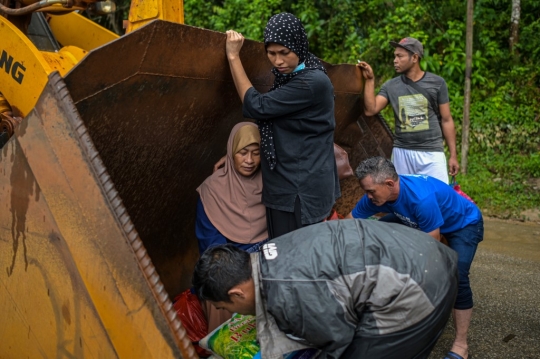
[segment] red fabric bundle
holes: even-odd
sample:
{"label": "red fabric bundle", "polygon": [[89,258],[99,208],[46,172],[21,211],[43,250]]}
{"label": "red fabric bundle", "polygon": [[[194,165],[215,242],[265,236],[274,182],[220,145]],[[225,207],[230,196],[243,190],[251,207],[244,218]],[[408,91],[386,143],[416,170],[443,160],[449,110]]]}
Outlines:
{"label": "red fabric bundle", "polygon": [[193,343],[198,355],[202,357],[208,357],[212,354],[201,348],[197,343],[199,340],[205,337],[208,333],[208,327],[207,320],[199,300],[197,296],[188,289],[176,297],[174,303],[174,307],[181,322],[186,331],[188,336]]}
{"label": "red fabric bundle", "polygon": [[326,221],[330,220],[334,220],[343,219],[344,217],[338,213],[335,209],[332,209],[331,213],[330,214],[326,219]]}
{"label": "red fabric bundle", "polygon": [[452,176],[452,180],[450,184],[457,193],[471,202],[476,204],[476,202],[469,196],[463,191],[461,189],[460,185],[456,182],[455,177],[456,176]]}

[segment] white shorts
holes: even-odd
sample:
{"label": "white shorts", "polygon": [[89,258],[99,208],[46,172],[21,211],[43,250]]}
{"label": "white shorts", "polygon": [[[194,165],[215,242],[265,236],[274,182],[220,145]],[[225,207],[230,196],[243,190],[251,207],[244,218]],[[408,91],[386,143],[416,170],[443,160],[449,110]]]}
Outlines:
{"label": "white shorts", "polygon": [[392,153],[392,161],[398,174],[418,174],[427,175],[438,179],[448,184],[449,182],[448,172],[446,158],[444,152],[430,152],[410,150],[394,147]]}

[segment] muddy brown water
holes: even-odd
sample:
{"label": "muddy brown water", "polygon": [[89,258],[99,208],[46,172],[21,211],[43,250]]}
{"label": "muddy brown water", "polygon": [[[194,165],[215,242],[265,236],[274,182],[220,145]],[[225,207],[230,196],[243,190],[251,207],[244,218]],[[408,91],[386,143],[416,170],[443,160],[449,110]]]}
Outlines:
{"label": "muddy brown water", "polygon": [[[540,224],[536,222],[513,222],[490,219],[486,219],[484,241],[480,243],[470,274],[474,298],[474,311],[469,333],[470,353],[474,359],[491,358],[540,358]],[[429,359],[443,358],[452,345],[453,337],[453,325],[451,320]]]}

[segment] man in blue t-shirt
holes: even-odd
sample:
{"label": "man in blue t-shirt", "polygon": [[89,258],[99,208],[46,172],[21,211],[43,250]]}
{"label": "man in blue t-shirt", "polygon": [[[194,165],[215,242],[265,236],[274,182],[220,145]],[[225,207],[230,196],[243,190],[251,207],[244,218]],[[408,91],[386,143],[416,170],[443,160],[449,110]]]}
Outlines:
{"label": "man in blue t-shirt", "polygon": [[365,194],[346,218],[367,218],[377,213],[384,212],[390,214],[381,220],[400,223],[427,233],[439,241],[442,233],[451,247],[458,253],[459,289],[453,312],[456,331],[455,339],[451,350],[445,358],[452,359],[467,359],[468,355],[467,333],[472,313],[473,302],[469,279],[469,270],[479,242],[483,240],[483,220],[481,212],[475,204],[458,194],[454,189],[438,179],[423,175],[398,175],[392,162],[382,157],[373,157],[362,162],[355,171]]}

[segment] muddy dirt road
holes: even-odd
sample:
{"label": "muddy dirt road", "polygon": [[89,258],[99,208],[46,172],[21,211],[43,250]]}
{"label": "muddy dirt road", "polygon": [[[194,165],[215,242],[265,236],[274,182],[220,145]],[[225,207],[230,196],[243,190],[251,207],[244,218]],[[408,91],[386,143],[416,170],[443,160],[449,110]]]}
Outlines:
{"label": "muddy dirt road", "polygon": [[[498,220],[486,219],[484,240],[479,246],[471,271],[471,284],[474,294],[475,305],[469,335],[470,352],[474,359],[495,358],[518,358],[536,359],[540,358],[540,224],[536,223],[507,222]],[[450,348],[453,338],[453,326],[450,322],[429,359],[441,359]]]}

